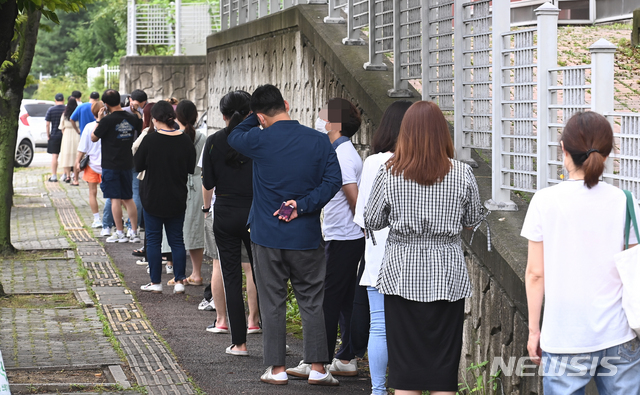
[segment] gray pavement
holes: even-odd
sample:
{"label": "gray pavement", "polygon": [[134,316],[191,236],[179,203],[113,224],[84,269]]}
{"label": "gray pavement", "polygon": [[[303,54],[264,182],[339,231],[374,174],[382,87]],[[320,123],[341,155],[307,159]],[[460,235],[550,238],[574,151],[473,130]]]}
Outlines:
{"label": "gray pavement", "polygon": [[[132,243],[108,244],[88,227],[93,219],[88,203],[88,185],[82,180],[80,188],[61,183],[44,183],[46,168],[27,168],[14,173],[14,186],[17,194],[12,226],[14,244],[27,249],[58,248],[70,249],[73,242],[99,303],[96,307],[68,309],[22,309],[0,309],[0,345],[7,367],[65,366],[70,367],[95,364],[121,364],[129,367],[137,382],[150,394],[190,394],[198,392],[192,383],[208,394],[275,394],[324,393],[365,394],[370,392],[370,381],[361,371],[361,377],[340,379],[341,385],[335,388],[310,386],[304,381],[289,380],[289,386],[273,386],[258,381],[265,368],[262,364],[262,335],[249,335],[249,357],[236,357],[225,354],[224,350],[231,343],[230,335],[208,333],[204,329],[215,320],[215,312],[197,311],[204,287],[188,286],[185,295],[172,295],[172,287],[166,286],[162,295],[139,292],[139,286],[150,281],[144,266],[137,266],[130,251],[142,245]],[[0,279],[9,293],[52,293],[84,287],[84,282],[79,276],[78,262],[62,258],[19,262],[11,260],[0,261]],[[104,315],[126,358],[126,363],[120,360],[102,332],[102,326],[97,317],[99,311]],[[289,335],[290,354],[287,359],[287,366],[295,366],[302,358],[302,341]],[[211,264],[203,266],[203,278],[210,278]],[[171,278],[163,275],[164,284]],[[104,202],[99,198],[101,211]]]}

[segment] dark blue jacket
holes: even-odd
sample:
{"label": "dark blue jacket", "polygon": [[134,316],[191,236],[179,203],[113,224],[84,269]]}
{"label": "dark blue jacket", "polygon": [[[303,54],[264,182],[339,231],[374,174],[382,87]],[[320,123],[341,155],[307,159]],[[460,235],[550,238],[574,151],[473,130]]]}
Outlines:
{"label": "dark blue jacket", "polygon": [[[280,121],[263,130],[259,129],[256,115],[252,114],[232,131],[227,140],[230,146],[253,160],[253,201],[248,221],[250,228],[251,240],[261,246],[277,249],[306,250],[319,248],[321,241],[320,210],[338,192],[342,185],[341,172],[335,151],[332,147],[328,136],[292,120]],[[287,223],[272,215],[283,202],[291,199],[296,200],[298,217]]]}

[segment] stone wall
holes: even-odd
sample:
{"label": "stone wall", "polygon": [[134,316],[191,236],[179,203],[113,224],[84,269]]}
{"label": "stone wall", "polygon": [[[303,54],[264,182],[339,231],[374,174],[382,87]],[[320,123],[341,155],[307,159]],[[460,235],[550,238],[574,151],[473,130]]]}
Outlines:
{"label": "stone wall", "polygon": [[136,89],[143,89],[147,94],[151,102],[174,97],[180,100],[187,99],[193,101],[196,105],[199,115],[206,111],[208,106],[207,95],[207,72],[205,56],[127,56],[120,59],[120,92],[129,93]]}
{"label": "stone wall", "polygon": [[[224,124],[219,109],[219,101],[227,92],[238,89],[252,92],[260,85],[269,83],[278,87],[290,105],[292,118],[308,126],[313,126],[320,110],[330,98],[341,97],[352,101],[362,112],[362,126],[359,133],[351,140],[364,157],[368,155],[370,139],[385,109],[394,101],[386,96],[386,91],[392,87],[391,72],[364,71],[363,65],[368,59],[367,47],[344,46],[339,44],[344,34],[335,26],[322,24],[322,18],[326,12],[326,6],[309,5],[292,8],[245,25],[239,26],[208,37],[207,65],[209,72],[208,86],[210,126],[221,128]],[[413,101],[419,97],[416,91]]]}

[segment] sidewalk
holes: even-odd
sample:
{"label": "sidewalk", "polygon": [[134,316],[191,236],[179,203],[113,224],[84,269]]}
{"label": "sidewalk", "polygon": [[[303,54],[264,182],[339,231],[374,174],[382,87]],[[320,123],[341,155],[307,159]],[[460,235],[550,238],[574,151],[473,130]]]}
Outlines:
{"label": "sidewalk", "polygon": [[[0,261],[0,278],[7,294],[61,294],[85,289],[85,276],[98,304],[79,307],[74,306],[37,309],[16,307],[0,309],[0,346],[14,394],[19,389],[29,390],[24,378],[26,372],[44,368],[49,370],[112,369],[122,372],[116,385],[111,386],[109,390],[124,390],[129,384],[135,390],[116,393],[181,394],[283,394],[318,393],[363,394],[370,393],[370,382],[367,374],[362,371],[360,377],[340,379],[341,385],[333,388],[310,386],[303,380],[290,380],[288,386],[271,386],[258,381],[265,368],[262,364],[262,335],[248,335],[249,358],[226,355],[224,349],[231,344],[230,334],[210,334],[204,329],[215,320],[215,312],[198,311],[197,306],[202,299],[204,287],[188,286],[185,295],[172,295],[173,288],[165,285],[171,276],[163,274],[164,291],[162,295],[139,292],[139,286],[150,281],[145,267],[136,265],[131,252],[139,243],[107,243],[88,227],[93,219],[89,208],[87,183],[80,181],[80,187],[71,187],[68,183],[44,183],[46,168],[29,168],[14,172],[15,206],[12,212],[12,233],[14,245],[22,249],[45,251],[45,254],[19,254],[20,259]],[[286,366],[295,366],[302,358],[302,341],[291,336],[287,339],[291,350]],[[70,382],[42,388],[42,392],[67,392],[79,388]],[[207,283],[211,273],[211,263],[203,265],[203,277]],[[103,385],[115,381],[108,373],[104,373]],[[38,257],[32,260],[22,259],[22,255]],[[192,270],[187,262],[187,275]],[[14,372],[22,372],[16,380]],[[83,386],[83,394],[91,386]],[[100,210],[103,203],[99,193]]]}

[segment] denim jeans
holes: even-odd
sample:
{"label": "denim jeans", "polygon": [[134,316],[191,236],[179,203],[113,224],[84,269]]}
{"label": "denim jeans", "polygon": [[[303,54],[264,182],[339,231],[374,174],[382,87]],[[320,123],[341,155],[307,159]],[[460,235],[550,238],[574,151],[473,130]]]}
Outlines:
{"label": "denim jeans", "polygon": [[170,246],[173,258],[174,277],[177,282],[185,279],[186,259],[186,253],[182,231],[184,220],[184,214],[174,217],[167,218],[157,217],[144,210],[144,215],[146,227],[147,257],[149,264],[151,282],[155,284],[161,283],[162,265],[162,255],[161,250],[163,225],[166,232],[167,239]]}
{"label": "denim jeans", "polygon": [[367,287],[370,311],[370,331],[368,343],[368,355],[373,395],[386,395],[387,392],[385,384],[388,359],[384,307],[384,295],[378,292],[375,287]]}
{"label": "denim jeans", "polygon": [[103,212],[103,228],[106,228],[115,227],[115,225],[111,207],[111,200],[112,199],[108,198],[105,200],[105,204]]}
{"label": "denim jeans", "polygon": [[132,188],[133,194],[132,196],[137,209],[138,217],[138,222],[137,220],[138,227],[141,227],[143,223],[143,213],[142,215],[143,208],[141,203],[140,192],[140,181],[137,177],[139,173],[132,169]]}
{"label": "denim jeans", "polygon": [[602,350],[594,352],[577,354],[555,354],[543,352],[542,358],[544,371],[543,382],[544,395],[584,395],[587,384],[593,376],[600,395],[629,394],[640,394],[640,341],[637,337],[627,342]]}

